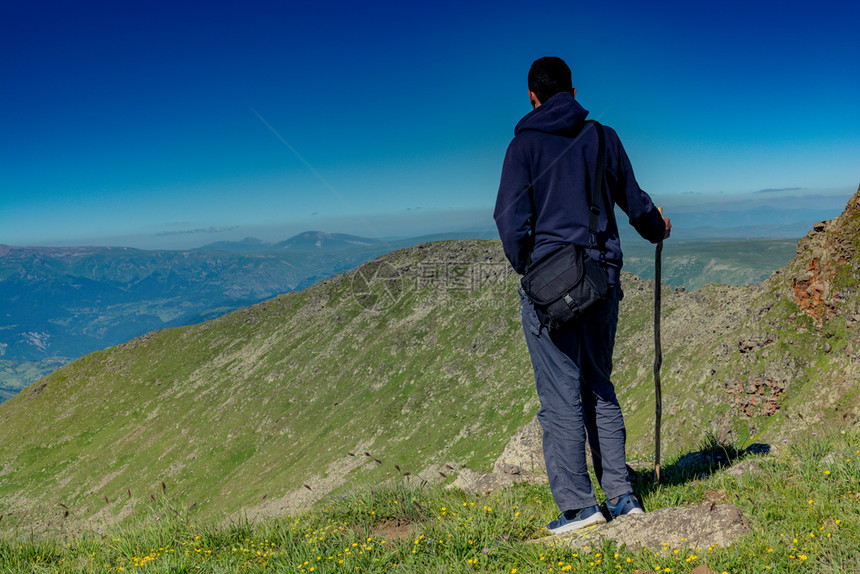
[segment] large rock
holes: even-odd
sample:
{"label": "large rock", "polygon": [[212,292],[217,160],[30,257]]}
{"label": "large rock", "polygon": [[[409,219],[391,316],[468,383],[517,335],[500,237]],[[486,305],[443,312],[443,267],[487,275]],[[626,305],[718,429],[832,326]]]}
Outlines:
{"label": "large rock", "polygon": [[[546,475],[546,466],[542,448],[543,430],[536,416],[532,420],[519,430],[511,439],[494,465],[494,472],[510,474],[518,474],[526,472],[534,472]],[[588,442],[586,442],[586,462],[591,463],[591,451]]]}
{"label": "large rock", "polygon": [[452,484],[446,488],[451,489],[458,489],[469,494],[485,495],[496,490],[507,488],[519,482],[540,483],[546,482],[546,476],[530,472],[524,472],[515,474],[494,472],[490,473],[471,470],[463,467],[459,472],[458,476]]}
{"label": "large rock", "polygon": [[523,427],[513,436],[496,462],[494,468],[497,473],[518,474],[529,472],[547,473],[542,448],[542,442],[543,430],[536,416],[528,424]]}
{"label": "large rock", "polygon": [[684,548],[699,550],[714,546],[728,546],[751,531],[749,524],[739,507],[731,505],[704,504],[697,506],[661,508],[641,515],[628,515],[601,526],[588,528],[557,536],[539,539],[541,543],[546,543],[584,549],[604,540],[613,540],[620,546],[625,545],[631,550],[645,548],[652,552],[670,552],[675,549]]}
{"label": "large rock", "polygon": [[[447,488],[457,488],[472,494],[484,494],[510,486],[518,482],[547,483],[546,468],[542,447],[543,430],[536,416],[513,436],[494,465],[494,469],[492,473],[473,471],[466,468],[461,469],[458,478]],[[591,461],[590,447],[586,443],[586,460]],[[632,482],[635,471],[628,465],[628,471]]]}
{"label": "large rock", "polygon": [[542,450],[542,429],[537,419],[536,417],[514,435],[495,464],[493,472],[480,472],[465,468],[460,469],[457,479],[447,488],[455,488],[471,494],[484,494],[509,487],[518,482],[528,482],[534,484],[547,483],[546,470]]}

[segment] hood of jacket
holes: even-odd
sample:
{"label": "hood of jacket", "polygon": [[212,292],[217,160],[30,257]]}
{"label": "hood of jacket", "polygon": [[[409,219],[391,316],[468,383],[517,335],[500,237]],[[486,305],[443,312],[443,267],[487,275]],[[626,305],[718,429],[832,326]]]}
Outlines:
{"label": "hood of jacket", "polygon": [[578,133],[582,127],[589,112],[577,102],[572,94],[566,92],[562,92],[553,96],[522,118],[515,128],[515,135],[525,131],[536,131],[549,134],[571,136]]}

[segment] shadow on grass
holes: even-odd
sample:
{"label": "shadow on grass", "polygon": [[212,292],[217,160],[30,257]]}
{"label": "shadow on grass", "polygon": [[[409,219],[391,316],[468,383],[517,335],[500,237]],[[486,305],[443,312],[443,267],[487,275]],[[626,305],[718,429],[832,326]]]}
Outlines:
{"label": "shadow on grass", "polygon": [[771,449],[770,445],[761,443],[755,443],[744,449],[738,449],[735,445],[722,443],[712,435],[708,435],[699,446],[699,450],[682,455],[675,461],[661,469],[659,486],[655,482],[655,475],[654,468],[635,470],[628,466],[628,470],[635,494],[645,496],[653,492],[660,486],[674,486],[693,481],[706,478],[723,468],[728,467],[748,456],[768,454]]}

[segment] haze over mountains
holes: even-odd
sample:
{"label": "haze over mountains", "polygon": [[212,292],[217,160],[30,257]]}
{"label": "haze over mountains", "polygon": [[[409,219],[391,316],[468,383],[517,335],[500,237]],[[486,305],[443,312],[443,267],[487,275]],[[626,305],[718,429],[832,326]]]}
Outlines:
{"label": "haze over mountains", "polygon": [[[7,515],[0,527],[34,526],[62,518],[58,501],[70,508],[69,520],[119,521],[164,482],[207,516],[261,516],[296,511],[336,489],[388,480],[394,464],[422,480],[441,481],[445,465],[487,470],[514,432],[533,417],[537,408],[530,363],[523,343],[514,276],[496,241],[445,241],[398,250],[298,292],[292,292],[201,324],[158,331],[68,364],[0,406],[0,502]],[[860,418],[860,189],[839,218],[819,224],[797,245],[797,256],[761,285],[740,287],[710,284],[695,291],[663,289],[663,443],[667,456],[688,450],[709,434],[742,447],[754,441],[775,444],[802,436],[812,425],[857,425]],[[653,284],[626,273],[613,376],[626,414],[630,456],[651,452],[653,442],[652,320]]]}

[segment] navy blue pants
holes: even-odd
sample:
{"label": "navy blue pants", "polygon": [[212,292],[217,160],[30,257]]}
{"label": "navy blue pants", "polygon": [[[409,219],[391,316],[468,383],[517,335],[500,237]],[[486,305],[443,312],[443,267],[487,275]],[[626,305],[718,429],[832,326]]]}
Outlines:
{"label": "navy blue pants", "polygon": [[520,291],[522,319],[526,341],[534,370],[537,392],[541,405],[538,418],[543,430],[543,449],[551,491],[560,511],[576,510],[597,504],[594,489],[587,471],[584,441],[589,440],[596,476],[607,498],[614,498],[632,491],[626,468],[624,421],[611,379],[612,359],[618,316],[618,304],[623,295],[619,286],[611,286],[609,299],[582,319],[550,331],[540,325],[531,301]]}

